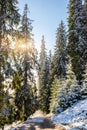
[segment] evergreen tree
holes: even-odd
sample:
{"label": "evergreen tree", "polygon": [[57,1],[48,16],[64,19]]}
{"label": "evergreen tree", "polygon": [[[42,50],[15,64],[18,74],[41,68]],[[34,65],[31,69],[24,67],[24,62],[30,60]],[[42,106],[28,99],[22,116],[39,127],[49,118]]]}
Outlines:
{"label": "evergreen tree", "polygon": [[51,91],[50,100],[50,111],[51,113],[55,113],[56,109],[57,109],[56,105],[57,101],[56,99],[57,99],[59,93],[59,89],[62,87],[60,79],[59,81],[57,77],[55,77],[52,83]]}
{"label": "evergreen tree", "polygon": [[[81,90],[81,86],[77,84],[76,78],[72,70],[72,68],[71,63],[69,58],[69,63],[67,65],[67,78],[66,80],[62,79],[59,81],[57,78],[58,83],[55,83],[52,88],[52,92],[51,92],[53,96],[56,94],[55,100],[54,98],[52,105],[51,103],[51,108],[53,103],[53,112],[58,114],[59,113],[65,110],[69,107],[71,106],[76,102],[81,99],[82,94]],[[58,86],[59,84],[59,88]]]}
{"label": "evergreen tree", "polygon": [[[7,113],[9,113],[9,111],[7,108],[8,108],[10,104],[9,105],[9,101],[8,99],[10,98],[7,98],[8,96],[9,95],[7,89],[8,91],[8,85],[6,84],[7,72],[6,74],[8,67],[9,66],[10,66],[9,60],[9,56],[11,51],[11,41],[9,37],[10,37],[13,31],[13,26],[19,22],[20,16],[18,12],[17,6],[17,2],[16,0],[12,1],[14,0],[7,0],[9,1],[3,0],[5,1],[1,0],[0,1],[0,92],[2,95],[0,99],[0,108],[1,106],[0,113],[0,127],[2,123],[4,125],[7,121],[8,116],[9,118],[9,114],[7,116],[5,111],[3,114],[3,110],[5,109],[5,110],[7,109]],[[4,103],[4,99],[6,99],[5,101]],[[3,120],[2,118],[3,115]],[[6,89],[6,93],[5,91]]]}
{"label": "evergreen tree", "polygon": [[66,33],[63,21],[60,22],[62,23],[60,23],[58,28],[57,31],[56,40],[56,44],[53,58],[52,63],[52,75],[55,76],[55,75],[59,78],[65,78],[66,76],[66,68],[67,58],[67,54],[66,47],[67,49],[66,37]]}
{"label": "evergreen tree", "polygon": [[50,110],[51,112],[55,112],[57,107],[57,100],[56,100],[58,96],[59,92],[59,88],[63,87],[62,86],[62,79],[63,81],[66,77],[66,72],[67,56],[67,47],[66,38],[66,34],[65,27],[63,21],[61,21],[57,30],[56,40],[56,44],[54,54],[52,61],[51,76],[51,89],[50,104]]}
{"label": "evergreen tree", "polygon": [[87,86],[87,63],[85,69],[86,67],[84,76],[85,80],[84,80]]}
{"label": "evergreen tree", "polygon": [[83,27],[79,30],[84,33],[82,33],[82,37],[86,43],[87,41],[87,35],[85,35],[87,32],[86,28],[87,30],[87,0],[84,0],[83,9],[82,7],[81,16],[83,16],[79,19],[82,21],[80,21],[82,26],[80,27]]}
{"label": "evergreen tree", "polygon": [[67,71],[66,75],[67,73],[66,85],[69,89],[72,84],[76,84],[77,82],[76,77],[73,71],[72,70],[72,65],[70,57],[68,57],[67,67]]}
{"label": "evergreen tree", "polygon": [[20,17],[19,12],[18,14],[17,2],[18,4],[17,0],[12,1],[14,0],[7,0],[9,1],[3,0],[5,1],[1,0],[0,1],[0,23],[1,29],[0,27],[0,31],[2,34],[4,30],[4,32],[7,31],[9,29],[13,28],[14,26],[12,25],[17,24],[18,24]]}
{"label": "evergreen tree", "polygon": [[49,87],[48,83],[49,75],[49,64],[47,56],[45,47],[45,43],[44,36],[42,36],[41,47],[40,57],[39,62],[39,67],[40,65],[39,69],[39,73],[38,71],[39,75],[39,94],[40,108],[43,112],[48,113],[49,111]]}
{"label": "evergreen tree", "polygon": [[49,54],[47,60],[48,65],[47,63],[48,68],[47,66],[48,73],[47,77],[48,76],[47,88],[46,92],[47,90],[46,94],[47,94],[46,102],[47,106],[47,113],[51,112],[50,111],[50,101],[51,91],[52,79],[51,74],[51,70],[52,56],[51,51],[50,49]]}
{"label": "evergreen tree", "polygon": [[82,58],[84,59],[84,64],[83,65],[85,66],[87,62],[87,34],[86,36],[87,32],[87,1],[85,0],[84,1],[83,6],[81,7],[83,7],[81,12],[80,15],[82,17],[79,18],[80,22],[80,29],[79,27],[80,39],[81,45],[83,52]]}
{"label": "evergreen tree", "polygon": [[82,5],[82,0],[78,0],[74,1],[75,0],[70,0],[69,3],[68,10],[69,10],[68,14],[69,12],[68,25],[68,52],[71,58],[71,59],[73,70],[75,74],[79,84],[81,83],[83,78],[82,74],[84,73],[85,65],[84,66],[83,52],[84,52],[83,48],[84,46],[82,42],[80,37],[81,37],[80,31],[81,25],[80,21],[81,17]]}
{"label": "evergreen tree", "polygon": [[[17,42],[15,45],[15,48],[16,52],[15,57],[14,57],[16,61],[15,60],[16,68],[16,72],[14,77],[13,84],[15,87],[15,92],[16,90],[15,97],[15,104],[16,104],[19,115],[19,119],[20,118],[26,120],[27,117],[34,113],[36,105],[35,103],[36,99],[36,94],[35,96],[36,90],[36,86],[34,77],[34,73],[33,71],[35,66],[36,58],[36,50],[33,43],[33,40],[31,32],[32,30],[32,19],[31,21],[28,17],[28,8],[27,3],[24,8],[23,16],[22,17],[21,22],[21,26],[20,26],[18,35],[16,36]],[[20,116],[24,116],[22,117],[20,117]]]}
{"label": "evergreen tree", "polygon": [[84,80],[84,82],[83,82],[81,91],[82,95],[82,99],[83,99],[87,98],[87,63],[85,66],[84,76],[83,74]]}

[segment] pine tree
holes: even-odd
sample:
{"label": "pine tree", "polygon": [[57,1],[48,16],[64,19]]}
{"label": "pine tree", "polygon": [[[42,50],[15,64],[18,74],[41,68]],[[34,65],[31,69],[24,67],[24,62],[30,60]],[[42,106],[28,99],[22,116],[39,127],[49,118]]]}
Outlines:
{"label": "pine tree", "polygon": [[50,111],[51,113],[55,113],[57,109],[57,98],[59,93],[59,89],[62,87],[60,79],[59,81],[57,77],[55,77],[52,83],[51,91],[50,100]]}
{"label": "pine tree", "polygon": [[82,46],[83,52],[83,56],[82,57],[84,60],[84,65],[86,65],[87,61],[87,34],[86,36],[87,32],[87,1],[85,0],[84,1],[84,5],[83,3],[81,14],[80,12],[81,17],[79,18],[80,20],[80,24],[81,26],[79,30],[80,34],[80,39]]}
{"label": "pine tree", "polygon": [[66,76],[66,70],[67,56],[67,50],[66,49],[67,45],[66,40],[66,33],[63,21],[61,21],[61,24],[60,22],[59,26],[57,30],[56,39],[56,44],[53,58],[52,63],[52,75],[55,76],[55,75],[59,78],[65,78]]}
{"label": "pine tree", "polygon": [[[9,61],[9,57],[11,50],[11,42],[9,36],[11,36],[11,35],[13,31],[13,26],[15,26],[15,24],[18,24],[20,17],[19,13],[18,12],[17,6],[17,2],[16,0],[12,1],[14,0],[7,0],[9,1],[3,0],[5,1],[1,0],[0,3],[0,78],[1,76],[0,81],[0,93],[3,93],[0,99],[0,108],[1,106],[0,113],[0,126],[2,122],[3,126],[6,122],[6,121],[8,122],[9,113],[8,115],[6,115],[5,111],[4,114],[1,114],[4,112],[2,111],[5,107],[6,110],[9,106],[9,109],[10,109],[9,98],[7,98],[9,94],[8,93],[8,85],[6,83],[7,73],[6,73],[8,69],[9,64],[10,65]],[[9,112],[9,111],[8,109],[7,112],[8,114]],[[4,103],[4,99],[6,99],[5,101]],[[2,115],[3,115],[3,120],[2,118]],[[6,93],[5,91],[6,89]],[[11,116],[11,113],[10,114]]]}
{"label": "pine tree", "polygon": [[70,57],[68,56],[67,69],[66,75],[67,73],[66,85],[69,89],[72,84],[76,84],[77,82],[76,77],[73,71],[72,70],[72,65]]}
{"label": "pine tree", "polygon": [[65,90],[63,91],[67,91],[66,92],[65,96],[67,93],[66,99],[66,103],[67,105],[66,106],[68,107],[72,105],[74,104],[72,103],[74,103],[81,98],[81,92],[80,94],[81,90],[81,86],[77,84],[77,82],[76,77],[73,71],[72,70],[72,65],[70,57],[68,58],[67,71],[67,79],[65,85]]}
{"label": "pine tree", "polygon": [[87,86],[87,63],[85,69],[86,67],[84,76],[85,80],[84,80]]}
{"label": "pine tree", "polygon": [[1,29],[0,27],[0,33],[3,34],[7,32],[10,33],[10,32],[13,28],[16,23],[17,25],[20,19],[20,14],[18,13],[17,2],[18,4],[17,0],[12,1],[14,0],[7,0],[9,1],[3,0],[5,1],[1,0],[0,1],[0,25]]}
{"label": "pine tree", "polygon": [[40,108],[43,112],[48,113],[49,111],[49,87],[48,83],[49,73],[49,64],[47,56],[45,47],[45,43],[44,36],[42,36],[41,47],[40,57],[39,62],[39,73],[38,71],[39,77],[39,94]]}
{"label": "pine tree", "polygon": [[50,102],[51,90],[52,80],[51,71],[52,67],[51,69],[52,59],[52,54],[50,49],[48,59],[48,91],[47,96],[48,94],[48,101],[47,99],[48,103],[47,102],[49,111],[47,112],[50,112]]}
{"label": "pine tree", "polygon": [[[16,68],[16,72],[14,77],[13,84],[15,87],[16,94],[15,95],[15,104],[16,104],[19,115],[19,118],[26,120],[27,117],[34,113],[36,105],[35,103],[36,99],[36,94],[35,96],[36,90],[36,86],[34,77],[34,73],[33,71],[35,66],[36,58],[36,50],[33,43],[33,40],[31,32],[32,30],[32,19],[31,21],[28,17],[28,8],[27,3],[24,8],[23,16],[22,17],[21,22],[21,26],[20,26],[18,35],[16,35],[17,43],[15,43],[15,57],[14,57],[16,61],[15,60]],[[15,86],[14,84],[15,82]],[[20,117],[21,116],[23,117]]]}
{"label": "pine tree", "polygon": [[84,72],[85,67],[84,62],[83,54],[84,50],[83,49],[84,45],[81,40],[81,30],[80,32],[81,27],[81,23],[80,21],[82,20],[80,20],[82,16],[81,17],[82,5],[82,0],[78,0],[74,1],[75,0],[70,0],[69,3],[68,10],[69,10],[68,14],[69,12],[68,25],[68,52],[71,58],[71,59],[73,70],[75,74],[79,84],[82,82],[83,78],[83,76],[82,76]]}
{"label": "pine tree", "polygon": [[63,21],[61,21],[57,30],[56,40],[56,44],[54,54],[52,61],[51,76],[51,86],[50,84],[51,88],[50,86],[51,91],[50,104],[50,110],[51,112],[55,112],[57,108],[57,103],[58,101],[56,100],[58,96],[59,92],[59,88],[63,87],[62,86],[62,80],[64,81],[65,78],[66,80],[66,72],[67,56],[67,49],[66,34],[65,27]]}
{"label": "pine tree", "polygon": [[81,99],[81,94],[82,96],[81,91],[81,86],[77,84],[76,78],[72,70],[72,68],[71,63],[69,58],[69,61],[67,65],[67,79],[65,80],[63,79],[59,80],[57,79],[53,81],[55,82],[53,82],[51,90],[52,90],[51,93],[51,105],[50,103],[51,107],[51,110],[52,112],[57,114],[60,113],[65,110],[69,107],[71,106],[76,102]]}
{"label": "pine tree", "polygon": [[82,7],[83,7],[81,12],[81,16],[83,17],[80,18],[81,22],[80,20],[82,26],[80,27],[83,27],[79,30],[83,33],[81,34],[83,39],[85,40],[83,41],[87,41],[87,36],[85,35],[87,32],[86,28],[87,30],[87,0],[84,0],[84,3]]}
{"label": "pine tree", "polygon": [[87,63],[85,66],[84,76],[83,74],[84,80],[84,82],[83,82],[81,91],[82,95],[82,99],[83,99],[87,98]]}

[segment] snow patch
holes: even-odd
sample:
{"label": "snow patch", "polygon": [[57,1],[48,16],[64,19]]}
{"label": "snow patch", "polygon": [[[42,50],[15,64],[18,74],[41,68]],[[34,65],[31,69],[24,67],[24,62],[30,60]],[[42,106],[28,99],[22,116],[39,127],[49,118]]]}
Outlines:
{"label": "snow patch", "polygon": [[76,127],[85,127],[83,128],[87,129],[87,99],[83,100],[80,101],[76,104],[69,108],[65,111],[57,115],[55,115],[52,117],[52,121],[59,124],[60,123],[61,124],[70,125]]}

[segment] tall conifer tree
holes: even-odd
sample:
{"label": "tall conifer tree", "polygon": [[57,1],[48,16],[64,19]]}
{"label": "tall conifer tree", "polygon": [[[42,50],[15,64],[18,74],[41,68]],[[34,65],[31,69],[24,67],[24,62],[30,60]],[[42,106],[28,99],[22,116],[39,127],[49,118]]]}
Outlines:
{"label": "tall conifer tree", "polygon": [[66,69],[67,57],[67,53],[66,49],[67,45],[66,40],[66,34],[65,27],[63,21],[62,20],[60,24],[59,25],[59,26],[57,30],[56,39],[56,44],[54,52],[54,54],[52,62],[52,75],[55,76],[55,75],[59,78],[65,78],[66,76]]}
{"label": "tall conifer tree", "polygon": [[81,12],[80,15],[82,17],[78,18],[80,19],[80,26],[81,26],[79,30],[80,34],[80,40],[83,52],[83,56],[82,57],[84,60],[84,65],[86,65],[87,61],[87,34],[86,36],[87,32],[87,0],[84,0],[83,6],[81,7],[83,7]]}
{"label": "tall conifer tree", "polygon": [[84,52],[83,47],[84,49],[84,45],[81,39],[81,19],[82,15],[81,17],[82,7],[82,0],[78,0],[74,1],[75,0],[70,0],[69,3],[68,9],[69,11],[68,26],[68,52],[71,58],[72,66],[72,68],[75,74],[79,84],[81,84],[82,80],[83,80],[83,76],[82,76],[84,72],[85,67],[83,55],[84,55],[83,52]]}
{"label": "tall conifer tree", "polygon": [[[31,33],[32,31],[32,19],[31,21],[28,17],[29,9],[28,11],[28,6],[29,5],[25,4],[23,15],[21,21],[21,25],[19,29],[19,35],[17,37],[17,43],[15,44],[15,48],[17,52],[16,57],[17,57],[16,60],[17,64],[16,69],[16,76],[14,76],[13,85],[15,84],[16,95],[15,96],[15,103],[17,107],[19,115],[19,119],[22,114],[24,121],[29,116],[35,111],[35,91],[33,90],[37,90],[34,88],[36,87],[35,82],[33,70],[34,70],[36,59],[36,50],[33,44],[33,38]],[[19,58],[20,60],[20,61],[18,60]]]}
{"label": "tall conifer tree", "polygon": [[[6,107],[8,106],[6,105],[9,101],[7,100],[9,99],[8,96],[8,92],[3,89],[7,89],[8,87],[6,83],[7,74],[8,66],[10,66],[9,59],[8,61],[11,50],[10,45],[11,47],[11,42],[9,38],[9,35],[10,37],[13,31],[13,28],[15,24],[18,24],[20,17],[19,12],[18,14],[17,2],[16,0],[12,1],[14,0],[7,0],[9,1],[3,0],[5,1],[1,0],[0,1],[0,93],[2,96],[0,98],[0,124],[0,126],[2,122],[3,126],[5,122],[6,123],[8,116],[9,118],[9,114],[7,115],[6,116],[6,112],[9,113],[9,109],[6,109],[10,106]],[[6,99],[5,101],[4,103],[4,99]],[[4,83],[6,84],[3,84]],[[4,110],[6,111],[3,111]]]}
{"label": "tall conifer tree", "polygon": [[43,112],[48,113],[49,111],[49,94],[48,93],[49,89],[48,86],[49,88],[48,84],[48,80],[49,76],[48,78],[49,74],[49,65],[47,56],[46,52],[45,43],[44,36],[42,36],[41,47],[40,57],[39,62],[39,66],[40,66],[39,70],[38,74],[39,72],[39,96],[40,104],[40,108]]}

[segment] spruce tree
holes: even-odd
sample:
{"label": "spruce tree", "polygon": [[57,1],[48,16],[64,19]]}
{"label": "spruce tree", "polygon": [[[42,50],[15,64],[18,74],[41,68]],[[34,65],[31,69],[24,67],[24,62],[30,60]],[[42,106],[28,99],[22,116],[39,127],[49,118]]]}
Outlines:
{"label": "spruce tree", "polygon": [[[33,38],[31,33],[32,29],[32,19],[31,21],[28,17],[28,15],[29,9],[28,11],[28,6],[29,5],[25,4],[23,15],[21,20],[21,24],[20,26],[18,35],[16,37],[17,42],[15,44],[15,57],[14,57],[16,61],[15,60],[16,68],[16,72],[14,77],[13,84],[15,87],[15,92],[16,90],[15,97],[15,105],[17,106],[18,114],[19,112],[19,117],[25,120],[26,120],[27,117],[34,113],[36,105],[35,102],[36,94],[35,96],[36,91],[36,87],[34,75],[33,71],[35,66],[36,58],[36,50],[33,44]],[[22,117],[20,117],[20,116],[24,116]],[[15,86],[14,84],[15,82]]]}
{"label": "spruce tree", "polygon": [[79,30],[80,34],[80,39],[83,52],[82,58],[84,59],[84,65],[86,65],[87,61],[87,34],[86,36],[87,32],[87,0],[84,0],[83,7],[82,5],[82,10],[80,14],[82,16],[78,19],[80,19],[80,24],[81,26]]}
{"label": "spruce tree", "polygon": [[84,76],[85,80],[84,79],[86,86],[87,84],[87,63],[85,67],[85,69],[86,67]]}
{"label": "spruce tree", "polygon": [[81,99],[81,86],[77,84],[76,78],[72,70],[72,67],[70,59],[69,60],[67,66],[67,78],[66,80],[62,79],[61,80],[55,79],[53,82],[51,90],[51,99],[50,103],[51,102],[50,106],[51,110],[51,112],[56,113],[58,113],[56,114],[60,113],[65,110],[69,107],[71,106],[76,102]]}
{"label": "spruce tree", "polygon": [[39,78],[39,99],[40,103],[39,101],[40,105],[40,108],[43,112],[48,113],[49,111],[49,87],[48,82],[49,76],[48,78],[49,74],[49,64],[47,56],[45,47],[45,43],[44,36],[42,36],[41,47],[40,57],[39,62],[39,72],[38,70]]}
{"label": "spruce tree", "polygon": [[83,82],[81,91],[82,95],[82,99],[83,99],[87,98],[87,63],[85,66],[84,76],[83,74],[84,80],[84,82]]}
{"label": "spruce tree", "polygon": [[56,44],[53,57],[52,59],[51,72],[51,86],[50,90],[51,89],[50,104],[50,110],[51,112],[55,112],[57,108],[57,101],[58,103],[57,99],[59,92],[59,90],[62,86],[62,80],[66,79],[66,72],[67,56],[67,43],[66,39],[67,41],[65,27],[63,21],[61,21],[57,30],[56,39]]}
{"label": "spruce tree", "polygon": [[67,56],[67,52],[66,48],[67,48],[66,38],[66,34],[65,27],[63,21],[62,20],[60,24],[59,25],[59,26],[57,30],[56,39],[56,44],[54,52],[54,54],[52,62],[52,76],[56,76],[55,75],[59,78],[65,78],[66,76],[66,70]]}
{"label": "spruce tree", "polygon": [[81,84],[82,80],[83,80],[83,76],[82,76],[84,72],[85,67],[83,55],[84,49],[83,51],[84,46],[83,42],[81,40],[81,20],[80,20],[82,16],[81,17],[82,5],[82,0],[78,0],[74,1],[75,0],[70,0],[69,3],[68,9],[69,11],[68,10],[69,15],[68,20],[68,52],[71,58],[72,66],[72,68],[75,74],[79,84]]}
{"label": "spruce tree", "polygon": [[[7,98],[9,94],[8,91],[8,85],[6,83],[6,79],[10,77],[7,77],[7,74],[8,66],[10,66],[9,60],[9,56],[11,51],[11,41],[9,37],[10,37],[13,31],[13,26],[14,28],[15,24],[18,24],[20,17],[19,12],[18,14],[17,2],[16,0],[12,1],[14,0],[7,0],[9,1],[3,0],[5,1],[1,0],[0,1],[0,78],[1,76],[0,81],[0,92],[2,96],[1,95],[0,102],[0,108],[1,106],[0,113],[0,126],[5,124],[5,123],[9,121],[7,120],[9,116],[9,114],[7,116],[6,113],[6,112],[9,113],[10,107],[10,104],[7,102],[9,102],[9,98]],[[7,111],[5,112],[4,110],[4,114],[2,114],[4,109],[5,110]],[[4,103],[4,99],[6,99],[5,101]],[[3,115],[3,120],[2,118]],[[9,109],[7,109],[8,107]],[[11,112],[10,114],[11,115]]]}
{"label": "spruce tree", "polygon": [[57,109],[57,98],[59,93],[59,89],[62,87],[61,82],[57,77],[55,77],[52,83],[51,91],[50,100],[50,111],[51,113],[55,113]]}
{"label": "spruce tree", "polygon": [[84,3],[82,7],[83,7],[81,12],[81,16],[83,17],[80,18],[81,22],[80,20],[81,23],[81,27],[83,27],[79,30],[84,33],[82,33],[82,37],[86,43],[87,41],[87,35],[85,35],[87,32],[87,0],[84,0]]}

